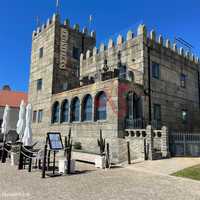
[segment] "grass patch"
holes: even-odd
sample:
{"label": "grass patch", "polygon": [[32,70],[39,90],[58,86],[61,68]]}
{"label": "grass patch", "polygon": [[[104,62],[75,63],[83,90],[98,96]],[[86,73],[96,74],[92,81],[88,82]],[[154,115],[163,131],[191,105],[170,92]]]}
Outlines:
{"label": "grass patch", "polygon": [[188,178],[196,180],[200,180],[200,165],[196,165],[191,167],[190,167],[177,172],[172,174],[174,176]]}

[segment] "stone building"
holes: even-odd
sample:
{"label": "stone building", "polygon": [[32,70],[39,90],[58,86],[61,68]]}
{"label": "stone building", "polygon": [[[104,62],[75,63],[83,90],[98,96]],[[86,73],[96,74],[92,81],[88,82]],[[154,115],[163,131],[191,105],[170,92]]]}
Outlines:
{"label": "stone building", "polygon": [[[97,139],[101,129],[106,140],[110,145],[113,162],[118,162],[125,159],[126,139],[130,136],[136,134],[139,140],[134,145],[138,145],[139,150],[133,150],[140,154],[144,154],[144,146],[143,139],[150,135],[150,143],[154,140],[160,151],[167,146],[166,139],[166,133],[162,138],[162,133],[167,132],[165,126],[170,130],[194,130],[199,128],[200,91],[199,82],[199,59],[189,52],[185,52],[183,48],[178,48],[176,44],[171,44],[168,38],[165,42],[161,34],[157,39],[155,31],[151,31],[148,35],[145,25],[139,25],[138,29],[136,34],[129,30],[125,39],[120,34],[115,43],[111,38],[107,45],[101,44],[98,50],[95,46],[96,44],[96,37],[95,32],[89,33],[85,27],[81,32],[78,24],[71,27],[68,19],[61,23],[58,15],[54,15],[47,23],[33,32],[32,41],[31,69],[30,71],[29,94],[28,98],[33,107],[33,133],[35,137],[44,139],[48,131],[57,131],[62,133],[62,135],[66,135],[71,127],[74,142],[80,142],[83,150],[90,152],[98,152]],[[158,140],[152,138],[153,133],[157,133]]]}
{"label": "stone building", "polygon": [[[4,85],[6,86],[3,86],[2,90],[0,90],[0,130],[3,120],[3,116],[5,107],[7,104],[10,108],[10,126],[11,130],[16,130],[16,127],[19,116],[19,110],[21,101],[24,100],[25,103],[27,103],[28,97],[27,93],[21,92],[12,91],[10,87],[8,85]],[[1,129],[0,131],[1,133]]]}

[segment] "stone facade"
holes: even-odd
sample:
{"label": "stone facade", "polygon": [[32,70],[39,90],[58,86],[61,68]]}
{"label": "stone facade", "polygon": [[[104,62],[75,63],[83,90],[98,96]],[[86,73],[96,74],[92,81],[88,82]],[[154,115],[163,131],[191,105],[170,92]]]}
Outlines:
{"label": "stone facade", "polygon": [[[149,124],[153,123],[155,113],[154,104],[159,105],[160,109],[160,115],[159,123],[168,127],[170,129],[194,129],[198,128],[199,112],[199,59],[181,49],[177,48],[176,44],[171,45],[168,39],[164,45],[162,35],[157,41],[155,32],[151,31],[150,36],[148,36],[145,25],[139,25],[136,36],[130,30],[125,39],[119,34],[116,43],[110,39],[107,46],[102,43],[98,50],[95,46],[96,40],[95,32],[88,33],[85,27],[81,33],[77,24],[71,29],[68,19],[61,25],[58,15],[54,15],[45,25],[33,32],[31,66],[29,88],[29,103],[33,104],[33,109],[37,114],[40,110],[40,120],[35,119],[32,126],[34,136],[38,138],[44,139],[48,131],[60,131],[62,135],[66,135],[71,127],[74,142],[80,142],[83,150],[90,152],[98,153],[97,139],[101,128],[106,141],[110,144],[112,159],[113,162],[119,162],[126,159],[126,138],[127,130],[144,129]],[[106,93],[106,119],[102,120],[96,120],[96,104],[95,100],[100,92]],[[84,108],[83,101],[87,94],[91,95],[92,99],[92,118],[88,121],[83,121],[83,112]],[[154,149],[159,149],[166,157],[168,153],[167,134],[163,134],[163,139],[158,138],[154,140]],[[80,105],[79,120],[75,122],[71,122],[71,104],[75,97],[79,99]],[[68,121],[62,123],[60,119],[62,111],[62,106],[65,99],[69,102]],[[56,101],[59,106],[59,120],[54,123],[52,119],[53,106]],[[159,64],[159,78],[152,78],[152,67],[153,63]],[[134,98],[137,99],[137,103],[131,103],[131,107],[128,107],[127,96],[130,92],[134,93]],[[140,145],[137,157],[144,157],[144,151],[141,155],[144,143],[144,138],[137,141]],[[184,77],[187,77],[182,88],[180,77],[183,73]],[[149,99],[151,99],[151,117],[149,110]],[[147,140],[149,145],[151,144],[152,136]],[[38,79],[42,87],[38,86]],[[132,118],[127,120],[128,115]]]}

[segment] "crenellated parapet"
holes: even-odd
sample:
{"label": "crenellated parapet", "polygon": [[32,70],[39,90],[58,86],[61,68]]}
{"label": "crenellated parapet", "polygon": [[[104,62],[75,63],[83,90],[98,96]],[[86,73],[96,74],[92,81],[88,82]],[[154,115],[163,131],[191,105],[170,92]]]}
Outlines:
{"label": "crenellated parapet", "polygon": [[67,28],[75,31],[81,34],[83,34],[89,37],[96,38],[96,32],[94,31],[89,32],[87,28],[85,26],[81,31],[79,24],[75,24],[72,26],[71,27],[69,19],[64,20],[63,25],[60,21],[60,18],[58,14],[54,14],[51,18],[48,19],[46,23],[39,27],[37,27],[37,29],[33,31],[32,37],[33,39],[39,36],[42,32],[46,30],[50,27],[53,25],[51,24],[55,24],[57,23],[65,28]]}
{"label": "crenellated parapet", "polygon": [[[185,51],[183,47],[178,48],[178,46],[176,43],[172,43],[167,37],[164,41],[164,39],[162,35],[156,36],[156,34],[155,30],[151,30],[149,34],[148,33],[146,26],[144,24],[140,24],[138,27],[137,31],[137,35],[134,35],[132,31],[130,29],[127,33],[126,38],[119,34],[114,43],[113,39],[109,39],[108,44],[103,44],[105,43],[100,44],[99,48],[95,47],[94,47],[93,51],[88,51],[85,55],[81,55],[81,59],[82,65],[83,67],[84,63],[90,62],[91,64],[91,61],[95,62],[97,56],[107,55],[107,56],[111,55],[113,51],[117,51],[122,49],[122,47],[126,48],[126,45],[131,43],[132,40],[139,38],[143,38],[143,40],[147,42],[144,43],[148,44],[147,41],[150,41],[150,45],[155,43],[159,45],[159,47],[162,47],[169,50],[185,59],[197,64],[200,64],[199,59],[199,58],[190,53],[186,51]],[[91,56],[92,57],[94,58],[92,60]]]}

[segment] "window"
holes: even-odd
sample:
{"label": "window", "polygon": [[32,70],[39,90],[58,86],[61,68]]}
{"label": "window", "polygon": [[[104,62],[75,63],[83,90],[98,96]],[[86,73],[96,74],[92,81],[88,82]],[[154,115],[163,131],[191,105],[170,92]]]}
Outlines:
{"label": "window", "polygon": [[127,69],[125,65],[123,65],[119,67],[119,78],[122,79],[126,79],[127,71]]}
{"label": "window", "polygon": [[92,119],[92,99],[91,95],[86,95],[86,96],[83,101],[83,114],[82,112],[83,121],[91,121]]}
{"label": "window", "polygon": [[95,112],[96,114],[95,119],[98,120],[106,120],[107,116],[107,97],[105,93],[106,92],[101,92],[96,96],[95,101],[95,108],[96,106]]}
{"label": "window", "polygon": [[129,72],[129,77],[128,77],[130,82],[134,82],[134,72],[130,71]]}
{"label": "window", "polygon": [[37,111],[33,111],[33,120],[32,118],[33,123],[35,123],[37,119]]}
{"label": "window", "polygon": [[79,121],[80,117],[80,102],[78,98],[79,97],[75,97],[72,101],[71,106],[71,120],[72,122],[76,122]]}
{"label": "window", "polygon": [[182,122],[185,123],[187,122],[188,115],[187,110],[182,110],[182,117],[181,115],[182,119]]}
{"label": "window", "polygon": [[73,48],[73,58],[79,60],[80,58],[80,53],[78,48],[74,47]]}
{"label": "window", "polygon": [[156,79],[160,79],[160,65],[158,63],[152,62],[152,77]]}
{"label": "window", "polygon": [[38,113],[38,123],[41,123],[42,122],[43,114],[43,110],[39,110]]}
{"label": "window", "polygon": [[129,92],[131,93],[128,93],[127,104],[128,108],[127,106],[127,118],[129,119],[133,119],[133,92]]}
{"label": "window", "polygon": [[42,79],[38,79],[37,82],[37,91],[41,90],[42,88]]}
{"label": "window", "polygon": [[43,48],[42,46],[39,50],[39,58],[42,58],[43,56]]}
{"label": "window", "polygon": [[60,109],[59,102],[55,102],[52,108],[52,123],[58,123],[59,121],[59,115]]}
{"label": "window", "polygon": [[180,77],[180,85],[182,88],[186,88],[186,75],[182,73]]}
{"label": "window", "polygon": [[68,100],[64,100],[63,105],[62,103],[61,116],[61,122],[68,122],[68,117],[69,109],[69,105]]}
{"label": "window", "polygon": [[154,120],[157,121],[161,121],[161,105],[159,104],[154,104],[153,108],[154,110]]}

